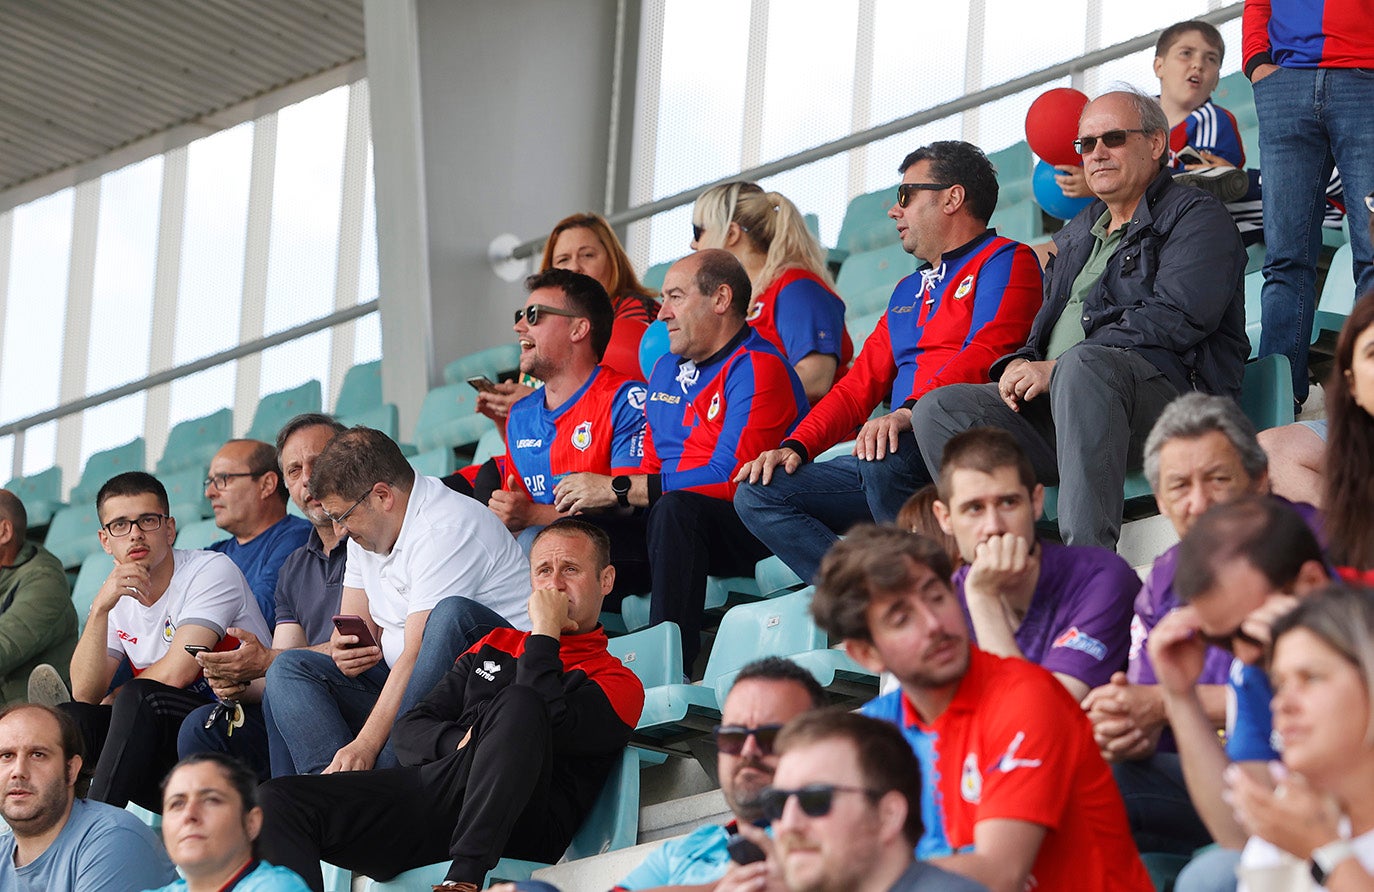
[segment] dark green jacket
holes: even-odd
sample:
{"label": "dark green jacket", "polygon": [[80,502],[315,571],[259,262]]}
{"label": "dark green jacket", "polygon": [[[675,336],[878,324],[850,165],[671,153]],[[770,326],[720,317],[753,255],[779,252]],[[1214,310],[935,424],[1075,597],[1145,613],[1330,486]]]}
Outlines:
{"label": "dark green jacket", "polygon": [[28,675],[39,663],[51,663],[67,681],[71,659],[77,640],[77,620],[66,575],[58,559],[41,546],[26,541],[12,566],[0,568],[0,705],[26,701]]}

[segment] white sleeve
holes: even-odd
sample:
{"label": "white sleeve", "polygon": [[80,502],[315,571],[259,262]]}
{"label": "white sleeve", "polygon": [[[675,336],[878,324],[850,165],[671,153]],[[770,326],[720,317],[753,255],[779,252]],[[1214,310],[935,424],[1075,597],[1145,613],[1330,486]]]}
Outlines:
{"label": "white sleeve", "polygon": [[185,623],[205,626],[222,637],[228,627],[234,625],[243,612],[246,601],[253,601],[253,595],[243,574],[229,557],[213,552],[206,552],[210,557],[199,562],[192,577],[187,580],[185,597],[181,600],[180,609],[172,621],[178,627]]}

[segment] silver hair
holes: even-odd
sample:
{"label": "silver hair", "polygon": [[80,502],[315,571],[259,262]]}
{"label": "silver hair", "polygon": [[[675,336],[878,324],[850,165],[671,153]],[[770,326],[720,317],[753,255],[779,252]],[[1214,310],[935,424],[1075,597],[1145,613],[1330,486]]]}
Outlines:
{"label": "silver hair", "polygon": [[[1156,99],[1133,86],[1122,82],[1112,84],[1112,89],[1098,98],[1108,95],[1119,94],[1127,98],[1137,113],[1140,123],[1140,128],[1147,136],[1157,132],[1163,133],[1167,136],[1170,130],[1167,117]],[[1161,168],[1168,163],[1168,153],[1166,152],[1161,157],[1160,162]]]}
{"label": "silver hair", "polygon": [[1178,397],[1167,406],[1156,421],[1146,441],[1144,452],[1144,470],[1151,489],[1158,493],[1160,480],[1159,455],[1164,444],[1175,439],[1195,439],[1212,432],[1221,432],[1240,456],[1242,467],[1253,481],[1268,470],[1268,457],[1258,442],[1254,426],[1235,401],[1225,397],[1193,392]]}

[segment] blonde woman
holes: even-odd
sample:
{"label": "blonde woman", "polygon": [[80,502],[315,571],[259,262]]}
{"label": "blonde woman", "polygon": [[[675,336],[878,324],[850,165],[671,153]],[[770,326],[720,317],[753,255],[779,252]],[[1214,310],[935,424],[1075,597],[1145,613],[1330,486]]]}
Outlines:
{"label": "blonde woman", "polygon": [[844,325],[844,305],[825,266],[822,249],[806,227],[803,216],[789,199],[776,192],[767,192],[754,183],[736,182],[711,187],[698,198],[693,209],[693,249],[724,248],[739,260],[749,275],[753,289],[748,319],[750,325],[777,347],[794,367],[813,405],[846,370],[853,356],[853,345]]}

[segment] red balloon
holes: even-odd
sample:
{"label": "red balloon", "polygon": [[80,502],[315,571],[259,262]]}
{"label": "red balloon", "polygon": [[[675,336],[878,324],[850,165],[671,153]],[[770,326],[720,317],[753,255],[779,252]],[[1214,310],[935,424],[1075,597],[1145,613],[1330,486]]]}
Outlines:
{"label": "red balloon", "polygon": [[1080,165],[1083,159],[1073,150],[1073,143],[1077,136],[1078,121],[1083,108],[1088,103],[1088,97],[1080,91],[1070,88],[1055,88],[1044,93],[1032,103],[1027,113],[1025,127],[1027,141],[1035,155],[1053,165]]}

